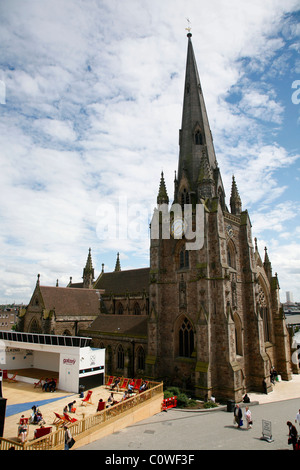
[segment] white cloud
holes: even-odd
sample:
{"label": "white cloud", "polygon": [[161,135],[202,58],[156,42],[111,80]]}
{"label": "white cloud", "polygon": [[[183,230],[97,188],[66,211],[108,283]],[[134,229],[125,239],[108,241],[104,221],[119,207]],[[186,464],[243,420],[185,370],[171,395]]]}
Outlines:
{"label": "white cloud", "polygon": [[[0,104],[0,125],[1,193],[5,195],[0,211],[1,220],[0,247],[3,256],[0,268],[0,302],[12,299],[27,302],[39,271],[45,283],[54,284],[57,277],[67,284],[70,275],[80,280],[90,245],[97,272],[101,271],[101,263],[114,268],[116,252],[120,251],[128,267],[146,265],[149,261],[148,238],[137,242],[133,239],[119,240],[101,240],[97,232],[103,201],[117,204],[120,196],[126,195],[129,207],[135,202],[144,206],[148,215],[156,199],[161,171],[164,171],[170,199],[173,195],[173,182],[178,160],[178,131],[181,121],[186,49],[185,30],[187,17],[191,19],[194,48],[223,180],[228,193],[231,185],[231,174],[235,173],[244,208],[251,208],[250,217],[258,233],[265,236],[266,220],[277,229],[282,241],[286,242],[284,224],[292,221],[296,201],[289,200],[283,221],[276,203],[284,204],[291,180],[281,180],[280,171],[294,164],[297,156],[285,142],[276,139],[286,124],[286,106],[270,77],[283,76],[286,64],[294,66],[291,58],[297,44],[297,23],[290,14],[297,8],[297,1],[256,0],[249,4],[234,0],[226,4],[220,0],[184,2],[180,0],[148,1],[129,0],[125,5],[119,0],[82,2],[54,0],[50,2],[11,0],[0,5],[2,57],[0,63],[1,81],[5,86],[5,104]],[[133,224],[130,229],[137,232],[139,228]]]}

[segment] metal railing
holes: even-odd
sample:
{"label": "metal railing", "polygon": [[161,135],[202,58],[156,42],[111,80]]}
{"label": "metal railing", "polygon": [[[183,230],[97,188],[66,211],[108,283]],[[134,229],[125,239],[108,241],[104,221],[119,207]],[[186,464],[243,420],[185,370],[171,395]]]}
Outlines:
{"label": "metal railing", "polygon": [[91,342],[91,338],[85,337],[68,336],[60,335],[53,335],[33,333],[22,332],[8,331],[0,331],[0,340],[4,340],[17,342],[37,344],[42,344],[56,346],[62,346],[79,347],[81,348],[89,346]]}
{"label": "metal railing", "polygon": [[[106,425],[117,419],[121,416],[143,403],[160,394],[163,394],[163,383],[149,382],[149,387],[146,391],[129,398],[101,411],[70,424],[68,426],[74,439],[84,437],[85,433],[89,433],[97,431]],[[0,450],[8,450],[12,447],[16,450],[58,450],[64,448],[65,432],[63,428],[59,427],[55,431],[40,438],[32,440],[28,442],[22,443],[4,438],[0,438]]]}

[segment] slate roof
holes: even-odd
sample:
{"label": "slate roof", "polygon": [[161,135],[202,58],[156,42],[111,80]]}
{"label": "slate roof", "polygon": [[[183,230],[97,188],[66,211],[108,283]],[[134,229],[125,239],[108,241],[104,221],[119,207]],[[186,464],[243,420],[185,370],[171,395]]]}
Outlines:
{"label": "slate roof", "polygon": [[150,268],[139,268],[141,269],[136,269],[124,271],[116,271],[109,273],[101,273],[94,285],[94,289],[100,289],[105,291],[105,295],[106,294],[114,293],[112,294],[119,295],[126,294],[126,292],[135,293],[140,293],[144,292],[149,293],[149,280]]}
{"label": "slate roof", "polygon": [[122,335],[127,336],[147,336],[147,326],[148,316],[132,315],[122,315],[100,314],[92,323],[89,328],[89,332],[96,331],[100,334],[107,333]]}
{"label": "slate roof", "polygon": [[100,306],[99,295],[96,290],[90,289],[61,287],[43,286],[39,286],[39,288],[43,301],[46,310],[55,310],[56,316],[64,315],[77,316],[93,316],[98,315]]}

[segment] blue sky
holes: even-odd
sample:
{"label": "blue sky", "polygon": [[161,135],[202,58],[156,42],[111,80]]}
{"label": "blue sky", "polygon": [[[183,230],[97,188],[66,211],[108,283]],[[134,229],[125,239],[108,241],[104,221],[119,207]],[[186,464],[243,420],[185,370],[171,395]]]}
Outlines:
{"label": "blue sky", "polygon": [[0,175],[1,193],[0,216],[0,302],[29,302],[39,272],[42,284],[65,286],[69,280],[80,281],[90,246],[97,277],[104,262],[106,272],[114,269],[117,251],[120,255],[122,269],[149,266],[149,239],[148,226],[156,200],[161,173],[163,169],[169,195],[172,200],[174,175],[178,162],[178,133],[180,129],[187,44],[186,18],[190,18],[193,44],[218,160],[229,205],[232,173],[235,174],[244,209],[249,210],[253,237],[257,237],[259,250],[263,258],[266,245],[274,273],[278,272],[282,302],[286,291],[292,291],[296,301],[300,301],[299,146],[300,107],[297,81],[300,77],[299,43],[300,13],[298,1],[184,0],[108,0],[52,0],[48,2],[37,0],[1,0],[0,5]]}

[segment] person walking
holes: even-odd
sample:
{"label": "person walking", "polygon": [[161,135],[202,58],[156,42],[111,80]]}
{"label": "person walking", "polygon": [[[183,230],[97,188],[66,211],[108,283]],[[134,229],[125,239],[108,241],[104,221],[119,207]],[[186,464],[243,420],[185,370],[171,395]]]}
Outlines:
{"label": "person walking", "polygon": [[245,413],[245,420],[247,424],[247,429],[251,429],[252,427],[252,415],[250,410],[248,406],[246,406]]}
{"label": "person walking", "polygon": [[296,450],[296,446],[298,438],[298,433],[296,428],[289,420],[287,423],[288,428],[289,426],[288,444],[292,444],[293,448],[293,450]]}
{"label": "person walking", "polygon": [[236,404],[234,410],[234,421],[238,426],[239,429],[241,427],[243,423],[242,422],[242,412],[238,404]]}
{"label": "person walking", "polygon": [[70,448],[70,444],[72,440],[72,436],[70,431],[67,425],[64,425],[65,435],[65,443],[64,450],[69,450]]}

